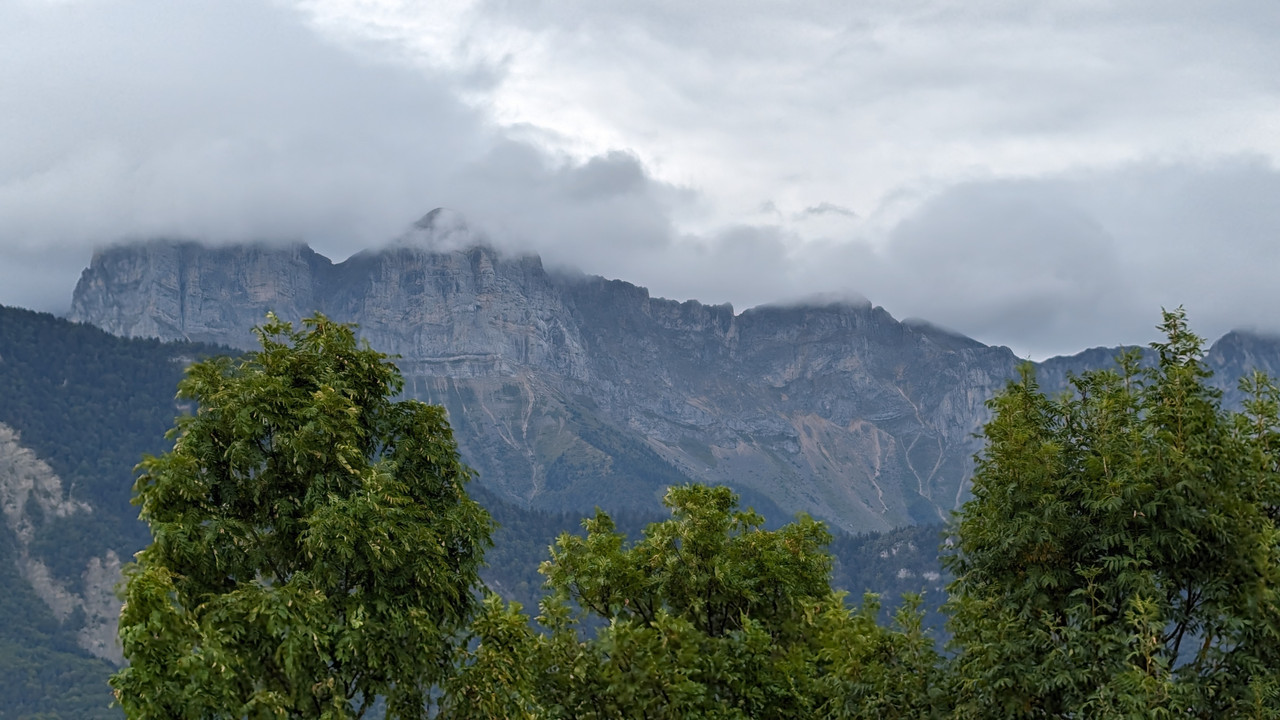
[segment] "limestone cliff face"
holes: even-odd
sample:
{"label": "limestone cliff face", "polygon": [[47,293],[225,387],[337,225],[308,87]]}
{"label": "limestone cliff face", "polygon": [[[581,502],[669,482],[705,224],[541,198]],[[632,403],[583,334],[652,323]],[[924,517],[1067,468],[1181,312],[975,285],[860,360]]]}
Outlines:
{"label": "limestone cliff face", "polygon": [[294,322],[319,310],[338,320],[360,323],[364,336],[382,351],[403,356],[410,364],[440,365],[450,375],[510,374],[515,366],[532,365],[579,377],[584,371],[580,340],[559,295],[536,257],[506,258],[486,247],[440,253],[404,245],[374,253],[361,253],[336,266],[304,245],[206,248],[194,243],[155,241],[97,252],[75,289],[69,320],[89,322],[119,336],[206,341],[244,348],[257,346],[250,328],[263,322],[267,311]]}
{"label": "limestone cliff face", "polygon": [[614,281],[581,279],[562,284],[573,299],[592,358],[597,360],[595,396],[610,416],[645,437],[663,456],[694,478],[750,488],[790,511],[803,510],[851,528],[879,528],[941,519],[960,499],[976,445],[972,436],[986,416],[984,400],[1008,378],[1016,361],[1009,351],[898,322],[882,309],[866,303],[800,307],[760,307],[735,315],[732,309],[648,298],[643,289]]}
{"label": "limestone cliff face", "polygon": [[218,342],[243,347],[255,342],[250,328],[261,323],[268,308],[285,317],[296,318],[317,308],[317,291],[332,263],[302,244],[284,247],[242,246],[231,248],[207,248],[195,243],[155,241],[131,246],[127,252],[112,250],[97,253],[77,285],[69,318],[93,323],[111,333],[127,337],[150,337]]}
{"label": "limestone cliff face", "polygon": [[557,287],[552,284],[537,257],[508,258],[485,246],[443,253],[402,246],[382,251],[360,254],[335,267],[331,288],[316,306],[332,317],[358,322],[365,337],[381,351],[402,356],[405,372],[460,377],[515,374],[517,368],[534,367],[568,377],[583,378],[587,371],[582,340]]}
{"label": "limestone cliff face", "polygon": [[293,321],[319,310],[337,320],[355,322],[374,347],[399,357],[410,395],[446,405],[466,457],[480,472],[482,481],[507,497],[537,507],[589,510],[593,505],[656,501],[663,485],[692,479],[732,484],[760,508],[808,512],[851,529],[879,529],[943,518],[962,498],[986,398],[1014,371],[1013,354],[920,324],[903,324],[871,304],[755,308],[736,315],[731,307],[651,298],[645,289],[621,281],[545,271],[537,257],[508,257],[487,247],[430,250],[411,236],[393,247],[333,264],[303,246],[203,248],[195,244],[158,242],[108,249],[96,254],[76,289],[71,317],[122,335],[196,339],[252,348],[250,329],[269,311]]}

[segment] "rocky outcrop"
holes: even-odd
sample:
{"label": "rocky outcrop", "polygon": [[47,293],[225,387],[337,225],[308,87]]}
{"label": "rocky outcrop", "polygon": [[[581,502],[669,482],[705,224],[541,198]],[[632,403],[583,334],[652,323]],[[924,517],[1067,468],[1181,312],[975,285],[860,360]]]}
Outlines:
{"label": "rocky outcrop", "polygon": [[330,262],[304,245],[277,247],[258,245],[211,249],[192,242],[152,241],[131,246],[128,253],[109,250],[95,254],[89,270],[84,273],[74,293],[70,319],[87,320],[119,336],[210,341],[241,347],[255,342],[250,328],[263,321],[263,308],[275,309],[282,317],[297,317],[315,310]]}
{"label": "rocky outcrop", "polygon": [[6,425],[0,423],[0,506],[8,529],[13,532],[20,546],[26,546],[31,542],[37,526],[44,518],[58,517],[90,512],[87,504],[63,497],[61,481],[48,466],[31,451],[20,444],[18,434]]}
{"label": "rocky outcrop", "polygon": [[40,526],[48,520],[93,512],[89,505],[64,496],[62,482],[49,466],[21,444],[17,433],[0,422],[0,507],[3,511],[6,532],[12,533],[15,540],[15,562],[19,572],[60,622],[68,622],[78,610],[84,618],[77,635],[80,646],[92,654],[118,664],[124,660],[116,634],[120,608],[114,589],[121,576],[121,563],[116,554],[109,550],[101,557],[93,558],[84,569],[79,589],[72,590],[55,576],[46,563],[31,551],[32,540]]}

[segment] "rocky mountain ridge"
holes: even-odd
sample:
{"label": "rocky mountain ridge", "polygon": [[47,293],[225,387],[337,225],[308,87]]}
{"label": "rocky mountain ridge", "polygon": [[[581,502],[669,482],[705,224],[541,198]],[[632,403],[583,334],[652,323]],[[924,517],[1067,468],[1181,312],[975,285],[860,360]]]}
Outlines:
{"label": "rocky mountain ridge", "polygon": [[808,512],[851,530],[878,529],[942,519],[960,500],[985,401],[1018,362],[1009,350],[963,341],[923,325],[905,325],[870,303],[755,308],[736,315],[731,307],[658,299],[631,283],[569,273],[548,273],[535,256],[508,257],[484,246],[444,252],[403,245],[333,263],[303,246],[206,248],[193,243],[153,242],[99,251],[77,285],[70,319],[94,324],[114,334],[216,342],[244,348],[255,345],[249,329],[270,311],[292,321],[318,310],[337,320],[355,322],[371,345],[398,357],[410,394],[448,407],[466,456],[490,488],[533,507],[583,510],[621,496],[652,503],[662,485],[689,479],[732,484],[758,504]]}
{"label": "rocky mountain ridge", "polygon": [[[398,357],[409,395],[447,406],[464,454],[491,491],[528,507],[585,512],[595,505],[655,504],[662,485],[689,480],[729,484],[773,518],[802,510],[850,531],[877,530],[944,519],[963,501],[981,424],[986,418],[985,401],[1013,374],[1019,361],[1008,348],[992,347],[920,322],[901,323],[870,302],[756,308],[736,314],[731,306],[664,300],[633,284],[569,272],[548,272],[536,256],[508,256],[484,245],[443,249],[411,238],[334,264],[304,245],[205,247],[195,243],[158,241],[112,248],[97,253],[76,288],[70,317],[122,336],[198,340],[249,349],[257,344],[250,330],[269,311],[294,322],[318,310],[337,320],[356,323],[372,346]],[[1051,374],[1095,366],[1105,353],[1098,351],[1049,363]],[[430,215],[417,227],[430,230]]]}

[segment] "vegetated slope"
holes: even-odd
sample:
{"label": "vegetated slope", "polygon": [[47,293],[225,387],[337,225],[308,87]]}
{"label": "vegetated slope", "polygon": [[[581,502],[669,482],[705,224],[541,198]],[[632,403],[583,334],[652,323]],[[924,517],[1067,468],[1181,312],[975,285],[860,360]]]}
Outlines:
{"label": "vegetated slope", "polygon": [[130,553],[148,539],[144,529],[136,520],[136,510],[130,504],[133,469],[143,453],[159,452],[167,446],[164,436],[181,410],[174,402],[176,385],[191,358],[226,349],[183,343],[119,339],[89,325],[73,324],[46,314],[0,307],[0,422],[16,430],[24,446],[30,448],[61,478],[69,496],[94,508],[91,518],[52,524],[33,543],[43,548],[46,533],[61,551],[43,556],[60,575],[70,578],[80,571],[91,550],[74,541],[78,534],[91,533],[97,547]]}
{"label": "vegetated slope", "polygon": [[119,711],[108,711],[110,696],[104,680],[119,652],[114,643],[114,586],[119,577],[119,560],[129,558],[148,538],[130,503],[133,467],[143,454],[164,448],[163,434],[178,412],[172,397],[186,359],[210,349],[193,345],[119,339],[90,326],[73,324],[46,314],[0,306],[0,485],[8,502],[0,537],[0,572],[8,589],[4,595],[6,622],[0,626],[0,695],[5,701],[4,716],[18,717],[43,712],[62,717],[119,717]]}
{"label": "vegetated slope", "polygon": [[893,609],[898,607],[905,594],[921,595],[924,623],[937,640],[941,640],[945,633],[945,618],[940,609],[946,600],[946,586],[950,579],[941,566],[938,552],[944,541],[944,524],[930,524],[898,528],[884,533],[836,534],[830,548],[835,560],[832,586],[850,592],[849,601],[861,603],[864,593],[877,594],[882,605],[882,622],[888,622]]}
{"label": "vegetated slope", "polygon": [[79,645],[74,621],[60,621],[40,598],[19,571],[13,534],[0,532],[0,602],[0,612],[6,620],[0,624],[0,718],[21,718],[28,717],[78,719],[114,718],[123,717],[118,709],[110,709],[111,695],[105,679],[115,667],[105,660],[91,656]]}

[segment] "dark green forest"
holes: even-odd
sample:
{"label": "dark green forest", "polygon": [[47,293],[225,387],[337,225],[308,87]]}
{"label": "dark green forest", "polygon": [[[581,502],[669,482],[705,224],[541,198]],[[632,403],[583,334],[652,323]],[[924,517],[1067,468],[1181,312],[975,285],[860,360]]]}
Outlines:
{"label": "dark green forest", "polygon": [[[93,512],[66,518],[47,518],[38,526],[30,548],[72,591],[78,589],[85,563],[111,549],[126,559],[151,539],[130,501],[134,467],[144,453],[161,452],[166,446],[164,435],[178,411],[173,402],[174,388],[189,361],[223,350],[205,346],[117,338],[90,326],[70,323],[47,314],[12,308],[0,308],[0,421],[18,432],[21,440],[57,473],[69,495],[94,507]],[[0,540],[0,576],[8,590],[0,596],[6,620],[0,627],[0,698],[0,717],[118,717],[120,712],[106,710],[111,698],[104,679],[113,666],[89,655],[76,644],[77,617],[60,623],[16,571],[14,539],[6,527]]]}

